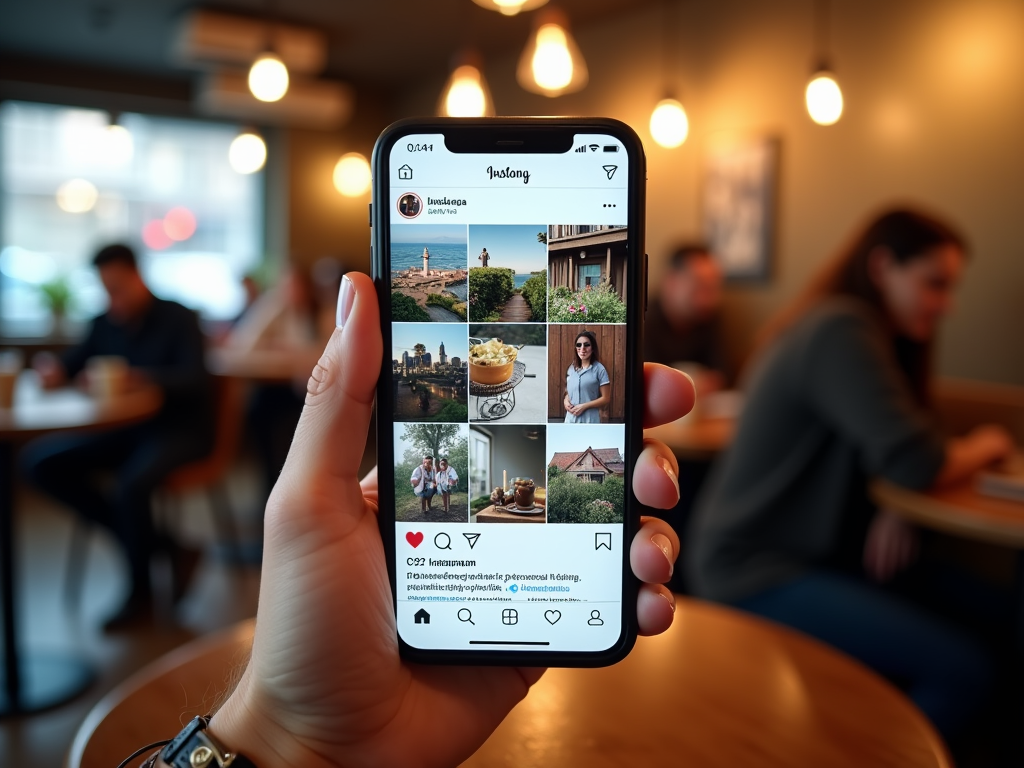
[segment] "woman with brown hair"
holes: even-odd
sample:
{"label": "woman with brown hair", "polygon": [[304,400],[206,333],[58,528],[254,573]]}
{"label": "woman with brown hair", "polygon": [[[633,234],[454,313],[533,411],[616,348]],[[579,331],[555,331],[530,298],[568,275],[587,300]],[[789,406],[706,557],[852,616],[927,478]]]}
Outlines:
{"label": "woman with brown hair", "polygon": [[572,365],[567,369],[565,394],[563,398],[563,406],[566,412],[565,423],[601,423],[600,409],[610,402],[610,380],[607,370],[599,360],[599,353],[596,335],[592,331],[584,330],[577,334],[575,342],[575,356]]}
{"label": "woman with brown hair", "polygon": [[747,401],[733,444],[717,466],[699,498],[688,542],[690,587],[701,597],[729,603],[802,630],[841,649],[899,683],[944,733],[958,728],[983,697],[990,672],[985,654],[969,636],[881,586],[914,560],[915,530],[890,512],[873,508],[866,494],[868,477],[880,477],[914,490],[961,480],[1012,451],[1012,440],[1000,427],[981,427],[962,439],[944,440],[927,411],[931,352],[941,318],[948,312],[966,260],[964,239],[947,224],[915,210],[893,210],[877,217],[860,232],[793,305],[770,324],[747,381]]}

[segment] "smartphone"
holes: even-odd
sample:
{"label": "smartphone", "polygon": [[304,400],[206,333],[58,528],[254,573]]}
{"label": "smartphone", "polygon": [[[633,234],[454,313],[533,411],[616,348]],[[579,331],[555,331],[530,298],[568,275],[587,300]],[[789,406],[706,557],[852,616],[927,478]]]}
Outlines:
{"label": "smartphone", "polygon": [[372,264],[380,302],[385,355],[377,392],[380,526],[389,569],[400,649],[404,658],[423,663],[601,666],[623,659],[635,642],[638,583],[629,568],[628,547],[639,524],[639,505],[632,492],[631,472],[642,443],[643,391],[641,346],[646,284],[644,245],[645,158],[640,140],[627,125],[610,119],[548,118],[440,119],[398,121],[379,137],[373,153]]}

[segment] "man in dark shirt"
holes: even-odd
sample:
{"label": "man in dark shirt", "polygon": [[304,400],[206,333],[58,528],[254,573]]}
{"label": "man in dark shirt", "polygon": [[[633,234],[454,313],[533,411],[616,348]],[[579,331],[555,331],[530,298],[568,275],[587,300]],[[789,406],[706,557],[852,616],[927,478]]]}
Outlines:
{"label": "man in dark shirt", "polygon": [[[122,609],[105,624],[111,630],[146,620],[151,614],[149,562],[155,546],[150,504],[151,495],[175,468],[208,455],[213,441],[213,413],[211,380],[205,367],[203,339],[195,313],[179,304],[154,297],[141,278],[133,251],[125,245],[112,245],[101,249],[93,261],[110,300],[107,312],[95,318],[85,340],[58,358],[48,354],[34,362],[45,388],[61,386],[87,376],[86,362],[94,356],[120,356],[128,363],[130,380],[151,382],[161,389],[165,402],[156,416],[140,425],[101,433],[45,437],[26,447],[23,459],[26,474],[38,487],[74,509],[87,520],[105,526],[114,533],[130,564],[132,589]],[[96,482],[101,471],[111,471],[115,479],[109,493],[104,493]]]}
{"label": "man in dark shirt", "polygon": [[701,375],[695,376],[699,391],[704,393],[721,388],[728,380],[719,331],[719,312],[721,305],[721,270],[705,244],[687,244],[676,248],[671,257],[668,271],[651,291],[652,297],[646,316],[645,339],[645,360],[669,365],[684,364],[699,366]]}

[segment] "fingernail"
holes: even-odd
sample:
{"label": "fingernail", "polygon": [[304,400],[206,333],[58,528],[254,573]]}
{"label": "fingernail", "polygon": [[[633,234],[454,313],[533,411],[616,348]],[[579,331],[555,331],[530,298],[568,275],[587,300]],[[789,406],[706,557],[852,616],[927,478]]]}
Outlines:
{"label": "fingernail", "polygon": [[339,295],[336,318],[336,324],[338,328],[343,328],[348,318],[354,303],[354,286],[350,278],[347,275],[342,278]]}
{"label": "fingernail", "polygon": [[675,470],[671,462],[664,456],[657,456],[657,462],[663,471],[667,474],[674,484],[678,500],[680,496],[678,478]]}
{"label": "fingernail", "polygon": [[663,553],[670,566],[670,578],[674,570],[674,558],[671,543],[665,535],[660,533],[656,533],[650,539]]}
{"label": "fingernail", "polygon": [[673,613],[675,612],[676,606],[674,594],[670,592],[666,593],[660,592],[658,594],[662,596],[669,604]]}

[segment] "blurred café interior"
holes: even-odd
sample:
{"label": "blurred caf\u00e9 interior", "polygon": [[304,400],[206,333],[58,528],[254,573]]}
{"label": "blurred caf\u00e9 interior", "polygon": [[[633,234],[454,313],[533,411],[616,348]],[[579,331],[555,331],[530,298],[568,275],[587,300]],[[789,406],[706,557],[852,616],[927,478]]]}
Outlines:
{"label": "blurred caf\u00e9 interior", "polygon": [[[341,275],[369,269],[369,158],[377,135],[395,119],[428,115],[588,115],[622,119],[641,136],[648,160],[647,249],[651,259],[645,359],[686,370],[697,383],[694,413],[648,432],[671,448],[679,463],[680,503],[665,514],[683,542],[670,585],[677,598],[674,626],[610,669],[552,669],[465,766],[531,765],[876,766],[1024,766],[1024,216],[1024,5],[1014,0],[452,0],[367,3],[152,0],[38,0],[4,7],[0,35],[0,562],[4,629],[0,705],[0,765],[106,767],[210,708],[250,640],[259,591],[263,509],[290,444],[310,372],[332,330]],[[120,321],[149,311],[144,337],[119,337]],[[361,471],[376,463],[372,429]]]}

